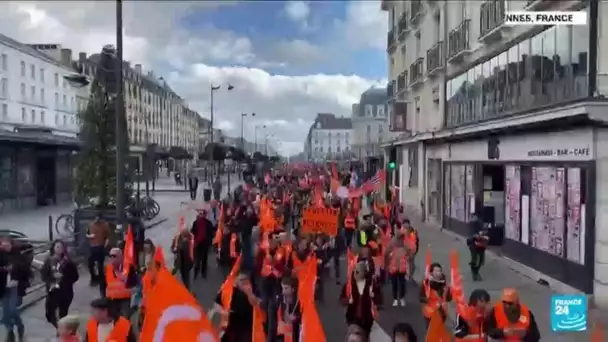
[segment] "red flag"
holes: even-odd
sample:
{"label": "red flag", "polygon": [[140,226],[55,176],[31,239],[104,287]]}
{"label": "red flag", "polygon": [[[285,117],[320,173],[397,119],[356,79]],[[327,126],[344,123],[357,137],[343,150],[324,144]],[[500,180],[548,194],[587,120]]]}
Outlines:
{"label": "red flag", "polygon": [[125,276],[128,275],[129,270],[134,264],[134,239],[132,231],[131,225],[129,225],[127,231],[125,242],[123,258],[123,272]]}

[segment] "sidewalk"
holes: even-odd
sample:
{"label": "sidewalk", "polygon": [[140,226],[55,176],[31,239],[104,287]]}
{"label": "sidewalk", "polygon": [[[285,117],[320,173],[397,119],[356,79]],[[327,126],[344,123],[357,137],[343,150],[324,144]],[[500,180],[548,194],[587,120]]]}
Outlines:
{"label": "sidewalk", "polygon": [[[176,232],[176,228],[178,224],[179,217],[183,215],[187,223],[190,224],[197,214],[194,210],[184,210],[181,204],[182,201],[189,200],[189,195],[180,193],[171,193],[163,196],[157,200],[161,206],[161,215],[167,218],[164,222],[152,228],[146,232],[146,237],[151,239],[156,245],[163,248],[167,264],[172,266],[173,262],[173,255],[170,250],[172,240]],[[52,341],[55,335],[55,329],[46,321],[45,314],[45,300],[40,300],[30,306],[22,311],[22,318],[26,327],[27,342],[45,342]],[[80,267],[80,279],[74,286],[75,297],[70,308],[70,314],[74,314],[79,315],[82,319],[81,329],[85,326],[90,316],[90,302],[94,299],[99,297],[99,292],[97,288],[93,288],[88,286],[90,278],[85,267]],[[0,341],[4,340],[6,336],[5,329],[0,329]],[[236,181],[231,183],[231,190],[243,183]],[[224,194],[226,193],[227,187],[224,187]],[[202,198],[202,189],[199,194]]]}
{"label": "sidewalk", "polygon": [[[571,333],[557,333],[552,331],[550,319],[550,298],[555,293],[549,287],[542,285],[509,267],[501,257],[491,252],[486,252],[486,263],[480,273],[484,281],[473,282],[470,274],[469,261],[469,251],[464,238],[422,222],[416,215],[408,215],[412,225],[418,229],[420,240],[420,252],[416,260],[417,270],[416,279],[419,279],[424,268],[426,248],[430,246],[434,262],[440,262],[449,278],[450,252],[453,248],[459,253],[460,269],[463,276],[463,281],[467,301],[469,292],[477,288],[483,288],[489,292],[493,301],[498,301],[504,288],[516,288],[520,295],[521,301],[528,306],[535,316],[543,341],[562,342],[589,341],[589,332]],[[595,312],[589,312],[589,329],[593,321],[599,314]],[[455,312],[450,312],[450,318],[455,318]],[[606,313],[601,314],[608,317]],[[449,310],[453,310],[452,305]]]}

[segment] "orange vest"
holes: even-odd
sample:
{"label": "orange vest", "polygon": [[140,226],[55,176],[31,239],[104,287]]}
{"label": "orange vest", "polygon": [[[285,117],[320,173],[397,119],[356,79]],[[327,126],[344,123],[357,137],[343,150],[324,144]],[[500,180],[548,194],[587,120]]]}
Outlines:
{"label": "orange vest", "polygon": [[[502,303],[497,303],[494,308],[494,312],[496,324],[496,328],[499,329],[513,328],[522,330],[527,331],[529,327],[530,323],[530,312],[527,306],[520,304],[520,317],[516,323],[512,323],[508,320]],[[510,336],[505,336],[501,341],[510,342],[520,342],[524,339],[518,335],[512,335]]]}
{"label": "orange vest", "polygon": [[346,229],[353,230],[355,229],[356,225],[355,217],[349,214],[348,214],[345,219],[344,222],[344,226]]}
{"label": "orange vest", "polygon": [[279,308],[277,311],[277,335],[283,335],[283,341],[286,342],[292,342],[293,340],[293,328],[292,324],[285,321],[283,315],[282,310]]}
{"label": "orange vest", "polygon": [[278,248],[275,253],[274,259],[268,252],[264,258],[263,267],[262,265],[261,276],[266,277],[273,275],[278,278],[282,277],[281,276],[280,272],[273,267],[273,262],[282,262],[285,257],[284,253],[282,248]]}
{"label": "orange vest", "polygon": [[392,274],[399,273],[403,274],[407,273],[407,263],[406,254],[404,253],[400,256],[399,257],[394,253],[396,252],[391,252],[389,258],[390,258],[389,263],[388,272]]}
{"label": "orange vest", "polygon": [[131,296],[131,291],[127,288],[125,283],[118,279],[118,278],[115,274],[113,265],[107,265],[106,268],[106,297],[109,299],[129,299]]}
{"label": "orange vest", "polygon": [[406,245],[413,252],[411,253],[415,253],[417,252],[416,245],[417,237],[417,233],[414,231],[407,233],[407,229],[404,237],[404,241]]}
{"label": "orange vest", "polygon": [[115,323],[113,328],[108,336],[106,341],[98,341],[98,322],[93,318],[90,319],[87,325],[87,342],[126,342],[130,332],[130,322],[123,317],[119,317]]}
{"label": "orange vest", "polygon": [[425,279],[424,283],[425,293],[427,299],[427,303],[423,307],[422,309],[424,317],[430,319],[439,307],[443,308],[444,312],[447,313],[447,296],[449,289],[446,284],[443,292],[443,296],[438,295],[437,291],[431,289],[429,281]]}
{"label": "orange vest", "polygon": [[454,342],[487,342],[487,337],[483,329],[484,319],[478,319],[467,317],[461,315],[460,318],[466,320],[467,324],[469,330],[468,335],[462,338],[454,338]]}

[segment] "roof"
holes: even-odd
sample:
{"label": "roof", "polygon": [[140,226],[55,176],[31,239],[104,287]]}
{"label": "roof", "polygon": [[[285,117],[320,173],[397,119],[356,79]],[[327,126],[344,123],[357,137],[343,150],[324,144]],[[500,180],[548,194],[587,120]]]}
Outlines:
{"label": "roof", "polygon": [[387,95],[387,88],[385,87],[379,88],[381,87],[373,87],[362,93],[359,101],[362,105],[369,104],[379,104],[388,102],[389,98]]}
{"label": "roof", "polygon": [[[313,126],[316,130],[317,129],[337,130],[342,129],[346,130],[348,129],[352,129],[352,121],[350,117],[337,117],[333,114],[323,113],[319,113],[315,119]],[[320,127],[317,127],[317,124],[320,124]]]}
{"label": "roof", "polygon": [[46,54],[26,44],[17,41],[11,38],[0,33],[0,44],[2,44],[30,55],[34,57],[42,60],[48,63],[64,68],[68,68],[69,67],[57,61]]}

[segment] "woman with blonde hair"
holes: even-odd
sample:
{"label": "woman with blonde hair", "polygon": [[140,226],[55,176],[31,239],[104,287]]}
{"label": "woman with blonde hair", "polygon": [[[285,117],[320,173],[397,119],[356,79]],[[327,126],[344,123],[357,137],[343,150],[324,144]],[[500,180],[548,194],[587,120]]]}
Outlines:
{"label": "woman with blonde hair", "polygon": [[69,315],[62,318],[57,322],[58,328],[58,342],[76,342],[81,341],[79,332],[80,324],[80,317],[76,315]]}

